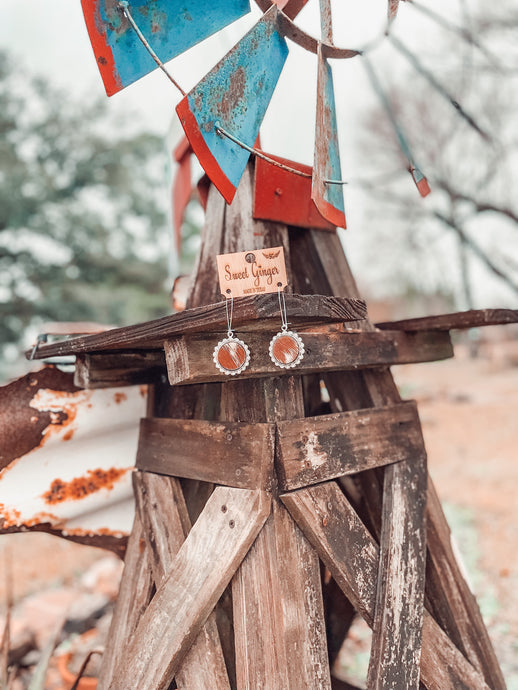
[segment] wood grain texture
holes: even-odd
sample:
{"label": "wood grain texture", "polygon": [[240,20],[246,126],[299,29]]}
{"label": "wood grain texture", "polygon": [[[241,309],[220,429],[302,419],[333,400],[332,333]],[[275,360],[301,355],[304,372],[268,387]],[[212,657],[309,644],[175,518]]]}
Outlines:
{"label": "wood grain texture", "polygon": [[74,382],[76,386],[87,389],[95,389],[146,384],[156,383],[166,374],[165,356],[162,350],[127,353],[121,353],[85,354],[76,356]]}
{"label": "wood grain texture", "polygon": [[166,475],[200,480],[238,488],[259,489],[271,488],[273,480],[273,465],[275,434],[275,426],[270,424],[251,424],[195,420],[144,418],[141,422],[136,464],[139,469]]}
{"label": "wood grain texture", "polygon": [[[228,331],[225,304],[223,300],[216,303],[186,310],[148,322],[111,330],[96,335],[80,337],[40,346],[35,355],[36,359],[54,356],[63,356],[81,353],[96,353],[113,350],[160,349],[164,341],[175,336],[211,331],[216,333]],[[300,328],[314,324],[323,324],[331,322],[354,321],[365,318],[366,314],[365,301],[313,295],[311,297],[286,294],[286,306],[291,325]],[[272,322],[280,323],[279,306],[277,293],[242,297],[234,301],[233,328],[243,330],[273,330]]]}
{"label": "wood grain texture", "polygon": [[[379,548],[334,481],[282,495],[282,500],[347,597],[370,626],[374,625],[379,555]],[[428,690],[456,690],[464,688],[489,690],[482,675],[468,662],[434,620],[426,611],[423,623],[421,664],[421,680]]]}
{"label": "wood grain texture", "polygon": [[518,323],[518,310],[506,309],[481,309],[430,316],[380,323],[376,324],[377,328],[384,330],[427,331],[442,331],[456,329],[467,329],[477,327]]}
{"label": "wood grain texture", "polygon": [[[329,676],[321,595],[318,559],[283,507],[274,499],[273,513],[232,581],[238,688],[274,688],[278,690],[329,687],[321,681]],[[292,375],[280,377],[278,369],[274,377],[258,380],[233,380],[222,384],[221,419],[251,423],[271,422],[303,416],[304,408],[300,378]],[[239,186],[237,200],[229,208],[231,230],[225,234],[225,252],[252,247],[284,246],[288,277],[291,285],[292,271],[287,231],[282,225],[251,220],[250,208],[252,188],[247,180]],[[291,577],[296,585],[291,587]]]}
{"label": "wood grain texture", "polygon": [[106,690],[116,676],[116,668],[121,651],[134,632],[151,599],[153,592],[153,581],[148,547],[145,538],[144,527],[138,513],[136,513],[126,552],[124,569],[117,601],[111,623],[106,646],[103,656],[98,682],[98,690]]}
{"label": "wood grain texture", "polygon": [[[373,631],[372,647],[368,677],[368,686],[374,690],[380,690],[406,688],[410,690],[419,688],[421,644],[425,582],[426,546],[425,509],[426,503],[427,468],[423,442],[420,449],[413,450],[414,457],[385,469],[381,536],[377,594]],[[401,440],[405,439],[405,432],[401,429]]]}
{"label": "wood grain texture", "polygon": [[[427,506],[428,542],[428,564],[426,581],[427,601],[434,601],[433,614],[443,626],[446,620],[459,622],[450,626],[453,631],[458,624],[456,636],[452,633],[452,640],[462,650],[466,647],[471,650],[470,660],[476,668],[483,668],[490,687],[502,688],[501,673],[478,608],[462,577],[459,578],[458,566],[452,553],[447,526],[439,501],[429,501]],[[295,262],[306,258],[304,279],[295,283],[295,289],[300,293],[307,290],[325,294],[334,294],[342,296],[359,297],[358,290],[338,238],[332,235],[312,231],[304,232],[299,230],[291,235],[291,249]],[[393,404],[401,399],[389,370],[379,369],[368,369],[360,372],[333,372],[323,376],[330,395],[332,409],[338,411],[361,407]],[[375,526],[380,513],[378,494],[379,479],[375,470],[358,475],[358,485],[365,498],[368,510]],[[455,655],[447,644],[441,651],[451,659],[449,663],[454,664]],[[371,323],[366,320],[358,323],[358,328],[365,330],[373,329]],[[438,560],[442,562],[441,568],[429,565]],[[441,687],[441,674],[438,670],[438,688]],[[445,529],[434,529],[433,524],[442,525]],[[467,593],[459,597],[458,587]],[[386,325],[390,330],[396,325],[392,322]],[[458,662],[461,666],[463,658],[461,653]],[[470,621],[465,626],[462,621]]]}
{"label": "wood grain texture", "polygon": [[[356,370],[363,368],[441,360],[454,356],[449,333],[364,332],[322,333],[299,332],[304,344],[304,357],[294,370],[282,370],[271,361],[268,350],[271,337],[276,334],[273,330],[266,333],[247,333],[241,336],[249,347],[251,354],[250,366],[240,374],[240,378],[251,378],[282,375],[288,372],[301,374],[322,373],[330,371]],[[209,336],[186,336],[165,341],[164,346],[170,385],[229,380],[229,376],[218,371],[212,360],[212,351],[224,334]]]}
{"label": "wood grain texture", "polygon": [[126,690],[131,687],[165,690],[176,673],[179,666],[238,566],[262,527],[270,511],[271,501],[264,492],[217,487],[205,507],[173,561],[166,579],[158,589],[129,642],[119,654],[116,671],[108,687],[112,690]]}
{"label": "wood grain texture", "polygon": [[[138,511],[145,529],[150,550],[154,581],[157,589],[166,578],[176,556],[191,528],[189,516],[179,481],[175,479],[138,471],[134,476],[134,485]],[[209,688],[216,690],[230,690],[230,684],[219,637],[215,614],[213,611],[200,631],[179,667],[175,679],[178,690],[205,690]]]}
{"label": "wood grain texture", "polygon": [[238,690],[255,690],[260,687],[269,690],[296,690],[300,688],[330,688],[330,676],[327,653],[318,557],[283,506],[274,500],[273,512],[233,580],[234,618]]}
{"label": "wood grain texture", "polygon": [[386,407],[325,415],[278,423],[276,457],[281,489],[286,491],[317,483],[348,474],[361,472],[371,468],[404,461],[411,461],[425,452],[415,403],[408,402]]}

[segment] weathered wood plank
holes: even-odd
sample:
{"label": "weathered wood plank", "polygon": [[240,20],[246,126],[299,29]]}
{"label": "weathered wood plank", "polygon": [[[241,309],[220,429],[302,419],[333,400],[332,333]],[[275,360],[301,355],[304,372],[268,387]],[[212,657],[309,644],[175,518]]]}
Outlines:
{"label": "weathered wood plank", "polygon": [[[379,548],[334,481],[324,484],[299,490],[280,497],[347,597],[372,628],[374,623],[379,553]],[[421,666],[421,680],[429,690],[457,690],[462,687],[484,690],[489,690],[482,675],[467,661],[430,615],[426,611],[423,624]]]}
{"label": "weathered wood plank", "polygon": [[330,675],[327,653],[318,557],[284,507],[274,500],[273,512],[233,580],[234,618],[237,665],[238,690],[255,690],[260,687],[269,690],[297,690],[301,688],[318,688],[322,690],[330,689]]}
{"label": "weathered wood plank", "polygon": [[371,468],[404,461],[411,461],[425,451],[415,402],[407,402],[386,407],[332,414],[278,423],[278,441],[276,449],[276,457],[281,490],[291,490]]}
{"label": "weathered wood plank", "polygon": [[231,578],[262,527],[270,511],[271,502],[265,492],[231,488],[217,487],[209,499],[201,515],[174,559],[166,579],[158,589],[128,644],[120,649],[116,671],[108,687],[112,690],[126,690],[131,687],[165,690],[178,670],[179,666]]}
{"label": "weathered wood plank", "polygon": [[[376,605],[373,629],[372,647],[368,677],[368,686],[374,690],[405,688],[409,690],[419,689],[421,644],[425,582],[426,546],[425,512],[427,476],[426,455],[421,443],[421,451],[416,450],[413,458],[385,469],[381,536]],[[401,442],[405,437],[405,431],[401,428]]]}
{"label": "weathered wood plank", "polygon": [[275,438],[275,427],[271,424],[252,424],[175,419],[145,418],[141,420],[136,465],[139,469],[166,475],[194,479],[241,488],[255,489],[272,487],[273,462]]}
{"label": "weathered wood plank", "polygon": [[[324,333],[300,332],[304,345],[305,351],[303,360],[297,365],[296,370],[280,370],[270,359],[268,350],[270,338],[275,334],[273,330],[268,333],[246,333],[242,337],[250,348],[251,358],[249,367],[240,375],[240,379],[282,375],[288,372],[300,374],[322,373],[339,370],[355,370],[362,368],[442,360],[453,356],[453,350],[448,333],[363,332]],[[169,380],[172,385],[228,380],[228,376],[218,371],[212,360],[212,353],[218,341],[218,336],[198,335],[167,340],[164,344]]]}
{"label": "weathered wood plank", "polygon": [[[189,309],[151,321],[126,327],[114,329],[94,335],[75,338],[39,346],[35,355],[36,359],[54,356],[63,356],[81,353],[96,353],[113,350],[160,349],[164,341],[175,336],[211,331],[216,332],[226,332],[227,324],[224,300],[213,304]],[[286,307],[292,326],[300,328],[316,324],[323,324],[331,322],[354,321],[365,318],[366,314],[365,302],[361,300],[319,296],[286,295]],[[280,321],[278,297],[276,293],[242,297],[234,300],[233,327],[242,330],[273,330]]]}
{"label": "weathered wood plank", "polygon": [[[178,480],[138,471],[134,476],[134,484],[138,510],[146,530],[146,535],[150,548],[154,582],[158,588],[163,582],[172,566],[176,555],[185,540],[191,527],[188,513],[181,488]],[[179,667],[175,679],[178,690],[230,690],[230,685],[217,628],[215,613],[212,612]]]}
{"label": "weathered wood plank", "polygon": [[93,389],[137,385],[154,383],[166,375],[166,367],[164,351],[159,350],[128,353],[81,354],[76,356],[74,382],[76,386],[87,389]]}
{"label": "weathered wood plank", "polygon": [[508,309],[481,309],[430,316],[387,322],[377,323],[377,327],[383,330],[428,331],[442,331],[454,329],[466,329],[486,326],[518,323],[518,310]]}
{"label": "weathered wood plank", "polygon": [[[429,553],[428,564],[432,563],[432,558],[438,558],[443,564],[443,569],[428,566],[427,573],[426,591],[435,602],[433,613],[443,626],[446,618],[459,621],[471,621],[465,626],[459,626],[458,635],[452,635],[452,639],[462,651],[466,646],[473,654],[468,657],[476,668],[483,668],[489,685],[499,689],[505,687],[500,679],[501,673],[476,603],[470,604],[469,595],[464,598],[455,594],[456,584],[449,593],[447,577],[458,578],[458,567],[449,544],[447,530],[438,530],[432,539],[431,526],[434,522],[446,524],[440,502],[428,502],[427,513]],[[291,249],[294,262],[304,262],[304,275],[294,283],[295,290],[302,293],[308,290],[324,294],[333,294],[347,297],[359,297],[359,293],[339,240],[336,236],[314,231],[300,232],[291,234]],[[400,400],[398,390],[388,369],[369,369],[359,372],[334,372],[324,376],[333,409],[339,411],[372,405],[394,404]],[[376,471],[359,474],[358,479],[374,524],[378,508]],[[358,327],[362,330],[373,328],[369,321],[358,322]],[[480,649],[474,641],[481,638],[484,650]],[[460,588],[467,587],[461,577],[458,581]],[[464,645],[459,644],[458,637],[464,637]],[[391,322],[387,327],[391,329],[396,326]],[[448,656],[448,647],[441,649]],[[442,610],[442,619],[438,614]]]}
{"label": "weathered wood plank", "polygon": [[153,581],[149,556],[149,548],[146,542],[144,529],[140,516],[136,512],[132,531],[128,541],[123,574],[113,617],[111,623],[107,642],[102,661],[98,683],[99,690],[107,689],[115,676],[115,669],[118,662],[121,649],[123,649],[134,632],[151,599],[153,591]]}
{"label": "weathered wood plank", "polygon": [[[327,654],[318,558],[282,506],[274,498],[274,510],[233,580],[234,623],[239,690],[263,688],[270,690],[298,690],[303,687],[329,688],[329,667]],[[222,411],[226,418],[237,418],[255,422],[295,417],[303,413],[303,400],[299,377],[288,377],[255,381],[236,380],[223,385]]]}

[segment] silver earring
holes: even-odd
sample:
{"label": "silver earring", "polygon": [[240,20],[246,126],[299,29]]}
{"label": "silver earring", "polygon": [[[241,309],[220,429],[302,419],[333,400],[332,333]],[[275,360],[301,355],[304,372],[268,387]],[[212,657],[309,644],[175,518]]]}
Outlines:
{"label": "silver earring", "polygon": [[248,367],[250,360],[250,352],[248,346],[241,340],[235,337],[232,328],[233,306],[233,297],[231,293],[225,300],[227,324],[227,337],[220,341],[214,349],[213,356],[213,360],[219,371],[227,375],[234,376],[241,373]]}
{"label": "silver earring", "polygon": [[302,340],[296,332],[288,329],[286,306],[284,292],[281,293],[281,286],[279,283],[278,288],[279,305],[281,316],[281,330],[271,339],[269,347],[269,354],[272,361],[275,365],[281,368],[292,368],[299,364],[303,358],[304,354],[304,345]]}

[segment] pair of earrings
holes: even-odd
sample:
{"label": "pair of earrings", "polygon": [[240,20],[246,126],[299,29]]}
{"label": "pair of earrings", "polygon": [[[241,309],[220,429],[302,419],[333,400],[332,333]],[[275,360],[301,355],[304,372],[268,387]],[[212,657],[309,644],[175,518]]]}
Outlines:
{"label": "pair of earrings", "polygon": [[[232,330],[233,304],[233,298],[231,294],[225,301],[228,331],[227,336],[216,345],[213,355],[213,360],[216,366],[222,373],[234,376],[241,373],[248,367],[250,360],[250,350],[244,342],[235,336]],[[304,344],[299,335],[294,331],[288,330],[286,307],[284,293],[278,288],[279,305],[281,317],[281,330],[270,340],[269,351],[270,358],[275,365],[281,368],[291,368],[300,363],[304,355]]]}

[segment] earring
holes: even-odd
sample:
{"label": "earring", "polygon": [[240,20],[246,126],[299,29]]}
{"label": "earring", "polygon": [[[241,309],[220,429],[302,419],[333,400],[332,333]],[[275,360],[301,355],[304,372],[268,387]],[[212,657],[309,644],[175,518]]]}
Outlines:
{"label": "earring", "polygon": [[281,293],[281,284],[278,284],[278,291],[279,305],[281,316],[281,331],[276,334],[270,342],[269,349],[270,358],[275,365],[282,368],[292,368],[299,364],[303,358],[304,354],[304,345],[302,340],[298,334],[294,331],[288,330],[287,316],[284,292]]}
{"label": "earring", "polygon": [[[227,337],[220,341],[214,349],[213,356],[213,360],[218,370],[227,375],[234,376],[241,373],[248,367],[250,360],[250,352],[248,346],[241,340],[235,337],[232,328],[233,306],[233,297],[230,292],[230,298],[226,296],[225,301],[227,325]],[[229,300],[230,302],[230,311],[229,308]]]}

